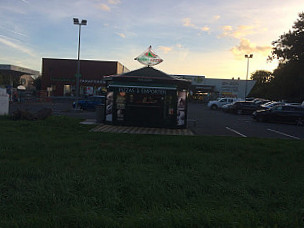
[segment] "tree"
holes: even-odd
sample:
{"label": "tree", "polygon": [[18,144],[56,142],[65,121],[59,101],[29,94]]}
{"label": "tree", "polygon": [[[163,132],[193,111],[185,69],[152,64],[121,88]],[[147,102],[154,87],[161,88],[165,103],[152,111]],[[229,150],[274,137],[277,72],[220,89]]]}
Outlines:
{"label": "tree", "polygon": [[272,98],[281,99],[300,102],[304,100],[304,12],[299,13],[299,17],[292,27],[292,29],[287,33],[281,35],[279,39],[273,42],[272,43],[273,47],[272,54],[269,58],[271,61],[275,59],[279,59],[279,65],[277,69],[273,73],[273,78],[270,83],[268,89]]}
{"label": "tree", "polygon": [[256,85],[261,85],[269,83],[273,79],[273,75],[272,72],[263,70],[258,70],[252,74],[250,78],[251,78],[251,79],[256,81]]}
{"label": "tree", "polygon": [[277,99],[282,100],[286,100],[296,102],[302,102],[304,99],[304,64],[292,62],[286,64],[280,64],[278,68],[274,70],[274,78],[271,82],[270,93]]}
{"label": "tree", "polygon": [[272,81],[274,76],[273,76],[272,72],[263,70],[258,70],[252,74],[250,78],[256,81],[256,83],[252,90],[251,91],[249,96],[258,97],[262,97],[267,98],[269,97],[268,92],[269,94],[269,89],[271,81]]}
{"label": "tree", "polygon": [[290,62],[304,62],[304,44],[303,46],[304,40],[304,12],[300,13],[299,14],[299,18],[294,24],[289,32],[282,35],[280,37],[278,40],[272,42],[273,48],[272,52],[272,56],[269,57],[270,60],[277,59],[278,59],[281,64],[287,63]]}

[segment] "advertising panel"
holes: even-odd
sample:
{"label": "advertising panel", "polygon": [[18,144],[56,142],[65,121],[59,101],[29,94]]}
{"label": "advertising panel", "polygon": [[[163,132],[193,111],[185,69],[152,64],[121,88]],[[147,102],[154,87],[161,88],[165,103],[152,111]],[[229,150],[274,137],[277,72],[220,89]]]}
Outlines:
{"label": "advertising panel", "polygon": [[177,100],[178,98],[177,107],[177,124],[178,126],[182,126],[186,124],[185,120],[186,116],[186,100],[187,92],[185,91],[178,91],[177,94]]}
{"label": "advertising panel", "polygon": [[106,121],[111,122],[113,121],[113,91],[109,91],[107,94],[106,103]]}
{"label": "advertising panel", "polygon": [[116,109],[117,121],[124,121],[125,119],[126,100],[126,94],[125,92],[121,92],[117,94],[116,101]]}

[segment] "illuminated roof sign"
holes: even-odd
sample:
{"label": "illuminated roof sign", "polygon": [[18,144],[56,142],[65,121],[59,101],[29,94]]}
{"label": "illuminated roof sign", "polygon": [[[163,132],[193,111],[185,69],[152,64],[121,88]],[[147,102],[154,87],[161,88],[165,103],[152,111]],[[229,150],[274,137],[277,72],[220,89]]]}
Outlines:
{"label": "illuminated roof sign", "polygon": [[158,64],[162,62],[164,60],[162,59],[152,51],[152,47],[150,46],[147,50],[137,57],[134,59],[136,60],[144,65],[149,66],[153,66]]}

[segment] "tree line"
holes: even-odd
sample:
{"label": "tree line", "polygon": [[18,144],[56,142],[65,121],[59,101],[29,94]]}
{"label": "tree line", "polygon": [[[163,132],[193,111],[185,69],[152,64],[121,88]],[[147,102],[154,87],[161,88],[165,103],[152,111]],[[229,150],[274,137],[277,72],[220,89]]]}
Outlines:
{"label": "tree line", "polygon": [[276,59],[280,62],[278,66],[273,72],[263,70],[259,70],[253,73],[250,78],[257,81],[249,96],[265,98],[275,100],[286,100],[292,102],[302,102],[304,99],[304,12],[299,13],[299,17],[292,27],[292,29],[280,36],[278,40],[272,42],[272,46],[273,46],[271,54],[268,58],[268,61],[272,61]]}

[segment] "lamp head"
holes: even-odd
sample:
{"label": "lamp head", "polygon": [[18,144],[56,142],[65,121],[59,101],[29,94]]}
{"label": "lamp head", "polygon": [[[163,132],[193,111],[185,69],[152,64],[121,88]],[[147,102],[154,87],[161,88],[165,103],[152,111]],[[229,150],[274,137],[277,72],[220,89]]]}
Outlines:
{"label": "lamp head", "polygon": [[247,55],[246,53],[245,58],[253,58],[253,54]]}
{"label": "lamp head", "polygon": [[75,24],[79,24],[79,19],[77,18],[73,18],[74,25]]}

